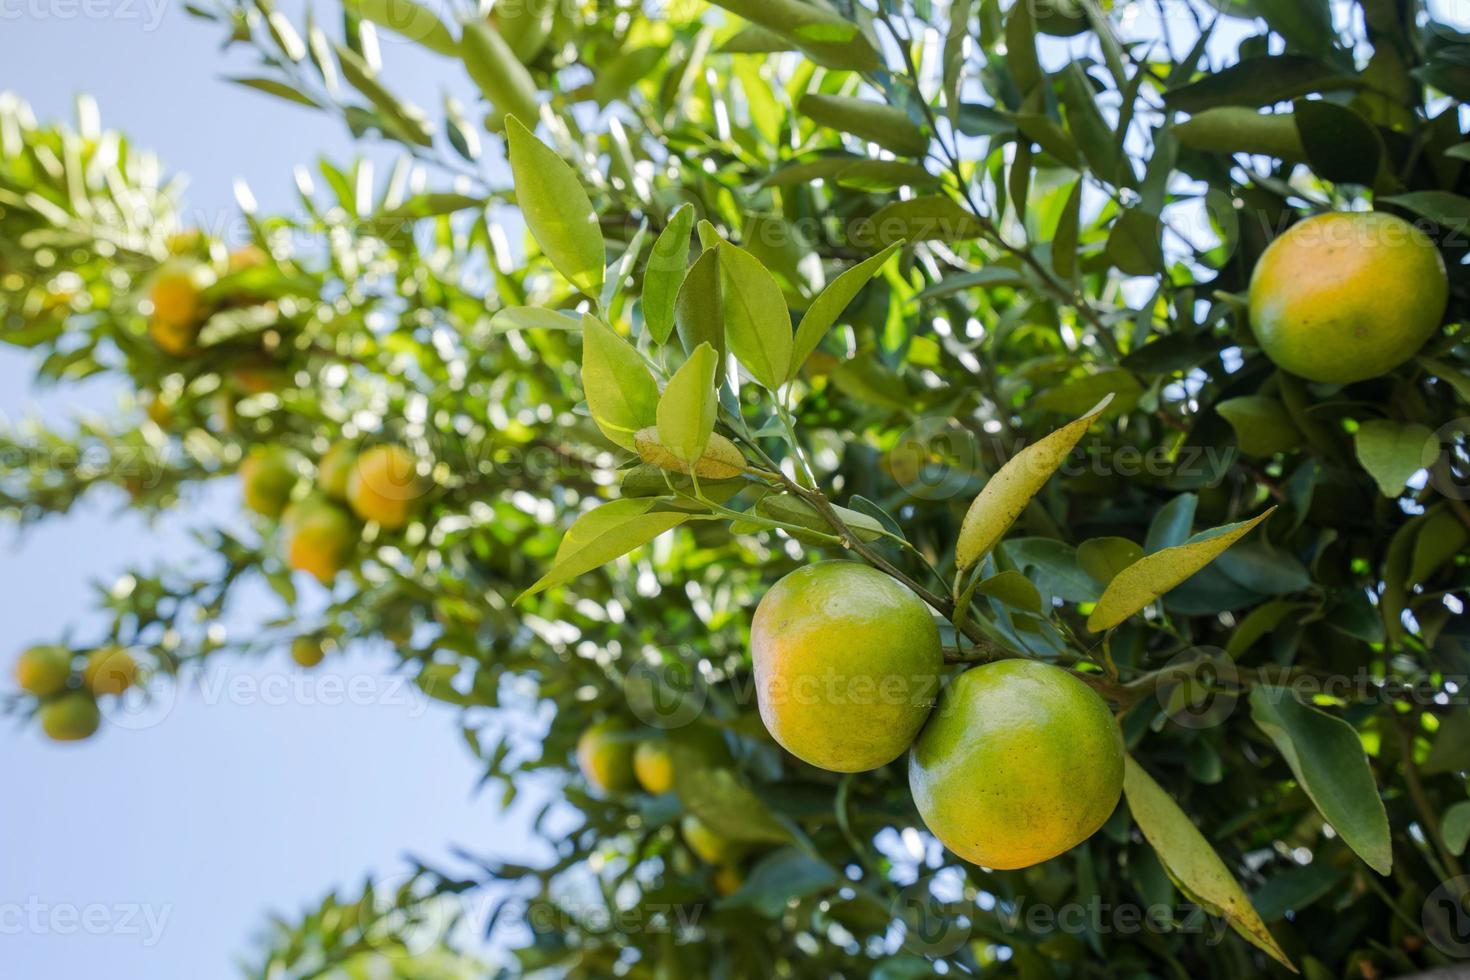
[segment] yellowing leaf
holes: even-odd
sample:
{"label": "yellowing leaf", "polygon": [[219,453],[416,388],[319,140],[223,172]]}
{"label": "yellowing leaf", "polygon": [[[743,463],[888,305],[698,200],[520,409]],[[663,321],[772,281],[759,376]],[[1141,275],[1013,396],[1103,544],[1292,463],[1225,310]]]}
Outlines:
{"label": "yellowing leaf", "polygon": [[1113,396],[1109,395],[1083,416],[1020,451],[989,480],[971,505],[962,524],[956,548],[957,565],[962,570],[971,567],[990,551],[1019,516],[1033,497],[1060,466],[1090,426],[1107,407]]}
{"label": "yellowing leaf", "polygon": [[531,234],[553,265],[575,286],[590,296],[596,296],[603,284],[605,249],[598,219],[587,194],[575,172],[560,156],[540,141],[517,119],[511,117],[507,122],[508,155],[517,199]]}
{"label": "yellowing leaf", "polygon": [[793,338],[789,309],[782,290],[772,274],[752,254],[723,241],[718,247],[726,337],[731,351],[757,382],[773,392],[785,381],[792,354]]}
{"label": "yellowing leaf", "polygon": [[656,422],[659,397],[657,384],[639,353],[605,323],[594,316],[584,316],[582,382],[589,409],[596,424],[609,439],[627,449],[634,449],[634,433]]}
{"label": "yellowing leaf", "polygon": [[678,459],[686,463],[691,463],[701,458],[713,430],[717,409],[714,383],[718,364],[717,355],[711,346],[706,343],[700,345],[671,378],[657,406],[657,428],[660,441]]}
{"label": "yellowing leaf", "polygon": [[616,559],[685,521],[691,515],[677,512],[647,512],[656,501],[652,498],[613,501],[581,516],[568,531],[550,570],[517,598],[516,602],[562,584]]}
{"label": "yellowing leaf", "polygon": [[1194,822],[1131,756],[1125,756],[1124,793],[1134,820],[1171,877],[1188,897],[1224,918],[1239,934],[1292,971],[1298,971],[1275,940],[1228,868],[1197,828]]}
{"label": "yellowing leaf", "polygon": [[1147,555],[1118,573],[1108,585],[1087,622],[1088,629],[1097,632],[1110,629],[1148,605],[1207,565],[1274,512],[1274,507],[1253,519],[1213,529],[1195,536],[1182,544]]}
{"label": "yellowing leaf", "polygon": [[844,272],[825,288],[804,314],[796,331],[787,378],[793,378],[841,313],[902,244],[896,241],[883,250]]}

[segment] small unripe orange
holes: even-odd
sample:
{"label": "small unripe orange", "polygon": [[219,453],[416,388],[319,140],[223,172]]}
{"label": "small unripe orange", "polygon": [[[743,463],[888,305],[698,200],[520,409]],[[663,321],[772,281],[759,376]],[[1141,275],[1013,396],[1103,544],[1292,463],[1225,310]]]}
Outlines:
{"label": "small unripe orange", "polygon": [[136,682],[138,665],[128,652],[120,648],[113,647],[93,651],[88,657],[83,668],[82,676],[85,686],[95,695],[120,695]]}
{"label": "small unripe orange", "polygon": [[62,691],[66,686],[71,675],[71,651],[61,646],[34,646],[22,652],[15,663],[14,675],[19,686],[25,691],[38,697],[49,697]]}
{"label": "small unripe orange", "polygon": [[348,482],[347,499],[354,512],[363,520],[374,521],[389,529],[398,529],[407,524],[424,489],[418,477],[415,458],[404,447],[396,445],[382,445],[367,450],[358,457]]}

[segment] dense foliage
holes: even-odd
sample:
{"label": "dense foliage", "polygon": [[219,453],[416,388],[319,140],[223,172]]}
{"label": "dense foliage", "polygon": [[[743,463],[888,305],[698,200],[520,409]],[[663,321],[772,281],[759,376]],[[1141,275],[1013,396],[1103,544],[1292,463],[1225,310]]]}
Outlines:
{"label": "dense foliage", "polygon": [[[191,486],[243,472],[256,533],[199,532],[220,563],[208,572],[138,567],[102,598],[109,626],[73,652],[125,648],[143,669],[123,698],[67,674],[2,702],[13,713],[43,712],[55,693],[102,700],[102,732],[214,658],[297,644],[303,664],[350,643],[387,641],[427,694],[467,709],[465,740],[507,802],[530,773],[564,779],[565,798],[540,827],[560,858],[546,868],[480,855],[324,904],[270,931],[252,975],[471,975],[474,938],[441,926],[477,894],[518,895],[485,925],[518,945],[515,972],[656,977],[1020,975],[1377,976],[1431,967],[1470,953],[1462,928],[1470,734],[1464,448],[1470,367],[1462,336],[1470,214],[1470,41],[1407,0],[1139,4],[746,0],[669,5],[518,0],[436,12],[407,0],[356,0],[331,21],[294,23],[266,1],[196,9],[227,32],[244,85],[324,113],[402,155],[381,181],[366,162],[303,173],[297,214],[264,216],[242,195],[248,245],[188,226],[159,166],[84,113],[78,129],[38,125],[16,98],[0,108],[0,339],[35,350],[40,380],[63,385],[106,372],[138,393],[133,411],[60,431],[29,424],[0,434],[0,510],[23,523],[63,514],[95,484],[117,484],[146,512],[186,507]],[[802,764],[772,742],[756,710],[747,640],[752,610],[772,582],[822,556],[862,560],[908,585],[940,618],[951,669],[1021,656],[1066,666],[1116,709],[1129,756],[1124,802],[1096,835],[1060,857],[1019,871],[986,871],[946,852],[915,813],[904,762],[845,776]],[[1451,290],[1442,328],[1405,363],[1346,386],[1286,374],[1261,352],[1247,315],[1250,278],[1266,245],[1304,216],[1369,208],[1414,220],[1441,250]],[[576,745],[589,728],[667,749],[669,792],[589,782]],[[400,446],[417,468],[390,481],[386,512],[330,476],[344,453]],[[438,55],[451,93],[434,114],[399,96],[393,61],[407,43]],[[233,588],[258,577],[280,596],[281,615],[245,637],[219,628]],[[550,719],[544,736],[481,738],[486,709]]]}

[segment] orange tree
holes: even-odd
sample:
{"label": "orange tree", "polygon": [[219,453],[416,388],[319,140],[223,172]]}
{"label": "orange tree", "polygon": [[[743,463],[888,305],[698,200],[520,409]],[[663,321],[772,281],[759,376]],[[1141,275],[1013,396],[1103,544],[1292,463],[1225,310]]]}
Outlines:
{"label": "orange tree", "polygon": [[[94,483],[119,483],[141,509],[174,508],[192,483],[237,475],[258,533],[200,532],[220,560],[207,574],[135,569],[105,599],[110,627],[81,650],[42,645],[22,654],[8,707],[60,737],[80,737],[219,656],[287,645],[304,666],[346,644],[386,638],[427,693],[465,708],[546,713],[546,737],[483,742],[469,712],[465,739],[509,799],[527,773],[560,774],[574,820],[543,825],[559,858],[543,868],[467,853],[460,867],[415,867],[397,888],[336,895],[269,935],[255,973],[301,977],[374,958],[403,976],[460,970],[450,929],[432,960],[414,955],[435,909],[465,918],[467,896],[516,892],[487,927],[511,926],[519,972],[662,977],[1348,973],[1403,973],[1463,958],[1470,716],[1466,711],[1464,420],[1470,387],[1459,324],[1465,301],[1470,40],[1408,1],[1131,4],[749,0],[678,4],[503,2],[482,13],[362,0],[330,30],[254,3],[197,8],[257,59],[241,83],[339,118],[357,136],[397,146],[403,162],[381,183],[364,162],[304,178],[296,216],[245,215],[253,244],[230,254],[213,236],[185,227],[156,167],[114,134],[37,127],[13,100],[0,118],[0,289],[6,341],[36,349],[41,379],[64,383],[108,371],[140,394],[127,419],[6,432],[2,506],[21,521],[62,513]],[[397,94],[391,39],[440,55],[452,92],[433,115]],[[282,615],[239,638],[217,625],[238,582],[259,577],[280,595]]]}

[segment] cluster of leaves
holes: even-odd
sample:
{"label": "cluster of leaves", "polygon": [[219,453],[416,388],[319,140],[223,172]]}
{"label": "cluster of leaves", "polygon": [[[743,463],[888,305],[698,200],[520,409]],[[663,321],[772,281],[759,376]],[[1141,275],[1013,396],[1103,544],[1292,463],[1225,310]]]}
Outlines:
{"label": "cluster of leaves", "polygon": [[[322,169],[295,219],[246,215],[253,240],[272,257],[248,277],[254,317],[216,313],[188,357],[149,345],[142,296],[181,227],[156,170],[113,135],[37,128],[14,103],[0,115],[0,338],[37,348],[48,379],[113,372],[169,412],[64,434],[35,428],[5,438],[41,460],[88,445],[155,447],[159,478],[136,502],[158,508],[265,444],[317,457],[337,439],[392,438],[434,465],[427,506],[404,532],[373,540],[322,610],[300,600],[271,543],[206,532],[229,566],[216,582],[137,572],[108,601],[112,636],[176,674],[225,649],[255,651],[308,627],[347,642],[386,637],[431,693],[466,708],[466,740],[510,798],[524,773],[565,774],[572,821],[554,807],[538,823],[559,857],[540,869],[465,854],[468,870],[377,898],[404,913],[506,881],[555,911],[520,950],[520,967],[591,976],[926,976],[934,972],[1249,974],[1294,964],[1315,975],[1408,970],[1444,962],[1424,899],[1459,874],[1467,821],[1464,597],[1469,516],[1454,479],[1464,448],[1451,446],[1426,484],[1416,479],[1426,441],[1453,436],[1470,395],[1463,336],[1470,187],[1462,113],[1470,39],[1394,0],[1362,0],[1340,25],[1326,1],[1170,4],[1172,23],[1109,18],[1094,3],[720,1],[647,13],[639,3],[504,3],[451,24],[417,3],[358,1],[343,10],[341,40],[257,2],[196,9],[260,59],[243,84],[338,116],[356,133],[400,145],[405,162],[379,187],[368,165]],[[769,742],[753,709],[743,631],[762,586],[819,553],[855,555],[908,582],[946,621],[947,656],[956,666],[1016,654],[1070,665],[1117,706],[1130,753],[1125,807],[1088,843],[1039,868],[998,874],[956,862],[923,833],[898,766],[843,778],[800,765]],[[1253,343],[1243,297],[1264,245],[1302,214],[1371,203],[1431,223],[1452,273],[1448,326],[1406,367],[1348,388],[1309,384],[1274,369]],[[675,791],[603,798],[576,777],[572,748],[587,724],[607,717],[641,725],[671,746]],[[259,975],[307,975],[365,952],[329,903],[271,935]],[[1136,935],[1091,919],[1063,932],[1025,925],[1025,907],[1175,907],[1186,900],[1222,917],[1246,939],[1215,941],[1183,920]],[[439,122],[395,92],[377,27],[459,69]],[[62,511],[113,467],[0,474],[6,509],[27,520]],[[724,899],[674,831],[687,812],[746,849],[745,883]],[[281,594],[283,616],[240,642],[211,628],[233,583],[258,574]],[[482,708],[549,707],[545,737],[482,739]],[[265,358],[280,383],[244,391],[230,369]],[[1215,649],[1213,681],[1178,664]]]}

